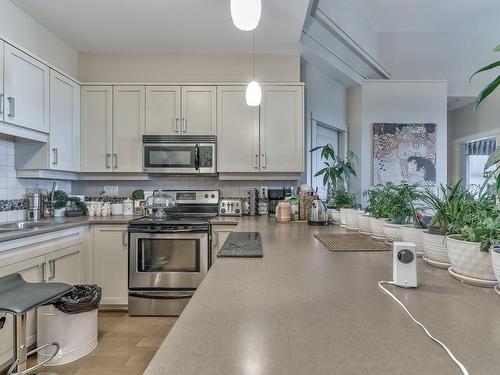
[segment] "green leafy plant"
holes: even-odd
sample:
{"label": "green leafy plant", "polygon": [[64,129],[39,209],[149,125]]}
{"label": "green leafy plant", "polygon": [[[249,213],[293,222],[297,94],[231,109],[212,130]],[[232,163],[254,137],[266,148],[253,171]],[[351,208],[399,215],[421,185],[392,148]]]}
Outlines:
{"label": "green leafy plant", "polygon": [[368,205],[365,210],[366,212],[370,213],[372,217],[379,218],[388,218],[390,215],[392,207],[391,208],[391,203],[393,200],[391,196],[392,192],[391,191],[394,185],[395,184],[389,183],[384,184],[386,185],[379,184],[372,188],[364,192],[363,195],[368,198]]}
{"label": "green leafy plant", "polygon": [[61,190],[56,190],[54,193],[53,208],[56,209],[60,209],[66,207],[67,204],[69,200],[69,197],[67,193]]}
{"label": "green leafy plant", "polygon": [[74,210],[83,210],[84,215],[86,215],[88,214],[88,210],[86,204],[79,199],[81,198],[75,197],[71,197],[68,199],[69,205],[69,209]]}
{"label": "green leafy plant", "polygon": [[143,200],[144,198],[144,191],[142,189],[138,189],[134,191],[133,190],[132,196],[132,200]]}
{"label": "green leafy plant", "polygon": [[461,233],[459,237],[460,240],[480,243],[480,247],[481,251],[488,252],[491,246],[500,242],[500,213],[498,209],[496,209],[491,212],[479,212],[478,218],[470,224],[461,229]]}
{"label": "green leafy plant", "polygon": [[325,167],[316,172],[314,177],[323,176],[323,184],[327,190],[327,202],[330,206],[335,199],[334,195],[342,190],[346,190],[347,186],[347,182],[350,177],[356,176],[355,165],[358,161],[356,154],[351,151],[348,152],[345,159],[340,158],[335,152],[334,148],[330,143],[323,146],[317,146],[309,151],[312,153],[321,149],[321,158],[324,162]]}
{"label": "green leafy plant", "polygon": [[[500,85],[500,74],[482,90],[477,97],[474,105],[474,109],[476,109],[484,99],[494,92],[496,88]],[[470,78],[469,81],[476,75],[479,73],[490,70],[496,68],[500,66],[500,60],[498,60],[485,66],[476,71]],[[500,45],[497,45],[493,52],[500,52]]]}
{"label": "green leafy plant", "polygon": [[337,209],[344,208],[358,208],[359,204],[357,203],[355,195],[352,195],[347,192],[343,189],[338,189],[335,194],[334,197],[334,207],[339,208]]}
{"label": "green leafy plant", "polygon": [[395,224],[407,224],[413,221],[417,227],[420,224],[415,207],[415,202],[421,198],[421,193],[419,192],[416,184],[412,185],[405,183],[399,185],[389,184],[386,187],[386,194],[391,210],[389,216],[389,221]]}
{"label": "green leafy plant", "polygon": [[[495,187],[497,199],[500,199],[500,146],[498,146],[494,152],[490,155],[485,165],[484,170],[486,178],[486,183],[492,180],[495,181]],[[491,171],[487,171],[494,166],[496,167]]]}

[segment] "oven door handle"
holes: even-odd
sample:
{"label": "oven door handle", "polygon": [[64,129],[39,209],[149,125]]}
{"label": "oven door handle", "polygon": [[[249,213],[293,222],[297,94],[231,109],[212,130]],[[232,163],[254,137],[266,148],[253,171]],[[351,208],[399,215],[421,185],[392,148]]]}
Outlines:
{"label": "oven door handle", "polygon": [[160,234],[165,233],[163,234],[176,233],[186,233],[191,232],[195,233],[206,232],[208,229],[208,227],[204,228],[188,229],[174,229],[162,230],[152,229],[142,228],[141,227],[139,231],[135,231],[132,233],[156,233]]}
{"label": "oven door handle", "polygon": [[157,291],[153,292],[143,291],[129,291],[129,296],[133,297],[149,299],[179,299],[190,298],[194,295],[194,291],[188,290],[190,291],[165,291],[161,292]]}
{"label": "oven door handle", "polygon": [[198,171],[200,167],[200,153],[199,144],[196,144],[195,147],[195,170],[197,170]]}

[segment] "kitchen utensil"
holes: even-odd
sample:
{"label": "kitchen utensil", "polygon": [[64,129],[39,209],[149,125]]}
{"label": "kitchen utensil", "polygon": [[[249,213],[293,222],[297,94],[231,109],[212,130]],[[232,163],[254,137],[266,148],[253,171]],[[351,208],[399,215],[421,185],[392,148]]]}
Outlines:
{"label": "kitchen utensil", "polygon": [[275,213],[276,217],[277,222],[291,222],[292,206],[289,201],[281,201],[277,204]]}
{"label": "kitchen utensil", "polygon": [[37,221],[42,218],[43,208],[43,196],[39,191],[33,192],[27,194],[26,199],[27,204],[26,209],[26,219],[30,221]]}
{"label": "kitchen utensil", "polygon": [[317,196],[312,201],[311,205],[308,210],[308,225],[328,225],[329,221],[327,208],[323,201]]}

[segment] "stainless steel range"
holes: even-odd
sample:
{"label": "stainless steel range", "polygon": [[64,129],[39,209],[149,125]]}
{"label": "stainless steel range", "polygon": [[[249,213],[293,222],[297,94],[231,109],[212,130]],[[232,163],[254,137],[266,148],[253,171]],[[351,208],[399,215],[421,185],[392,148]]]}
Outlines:
{"label": "stainless steel range", "polygon": [[209,226],[209,219],[217,215],[219,199],[219,191],[165,191],[174,198],[176,206],[173,210],[169,210],[165,217],[146,217],[129,221],[129,315],[179,315],[208,271],[210,255]]}

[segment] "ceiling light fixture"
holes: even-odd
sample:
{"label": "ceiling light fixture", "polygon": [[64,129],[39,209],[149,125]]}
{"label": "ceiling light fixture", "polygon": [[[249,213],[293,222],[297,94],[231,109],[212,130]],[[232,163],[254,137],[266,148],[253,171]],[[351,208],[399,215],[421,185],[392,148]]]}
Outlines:
{"label": "ceiling light fixture", "polygon": [[234,25],[239,29],[245,31],[250,31],[255,29],[259,23],[261,15],[261,0],[231,0],[230,9],[231,7],[231,14]]}
{"label": "ceiling light fixture", "polygon": [[245,96],[246,101],[247,105],[252,106],[260,106],[262,98],[262,93],[261,88],[259,84],[255,79],[255,65],[256,67],[255,61],[256,57],[255,44],[255,30],[253,33],[253,79],[248,85],[246,89]]}

